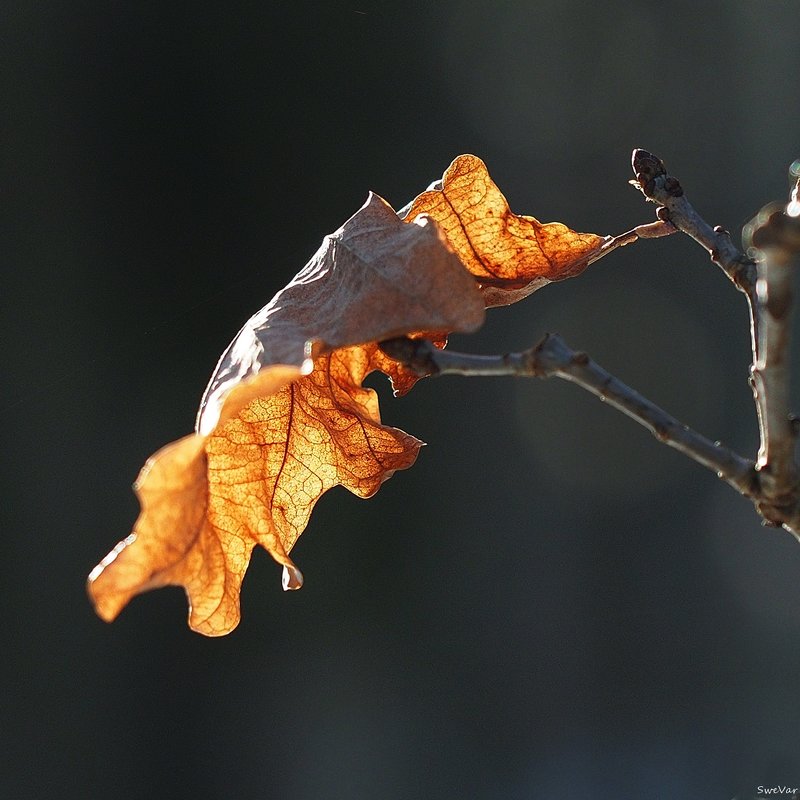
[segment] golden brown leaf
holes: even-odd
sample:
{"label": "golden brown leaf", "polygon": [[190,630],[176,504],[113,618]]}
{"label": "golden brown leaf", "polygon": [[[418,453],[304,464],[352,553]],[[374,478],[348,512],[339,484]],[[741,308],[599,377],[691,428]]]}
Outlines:
{"label": "golden brown leaf", "polygon": [[399,430],[381,424],[377,398],[373,391],[360,386],[370,367],[370,347],[356,346],[318,357],[310,374],[284,386],[277,394],[256,400],[209,436],[207,444],[209,491],[209,516],[221,537],[251,537],[253,545],[260,544],[289,569],[288,577],[297,576],[287,555],[305,528],[316,500],[333,485],[342,485],[360,497],[369,497],[397,470],[412,466],[422,442]]}
{"label": "golden brown leaf", "polygon": [[162,448],[148,461],[135,485],[142,509],[133,531],[90,573],[89,592],[100,616],[111,621],[135,594],[164,585],[183,585],[190,603],[189,625],[207,635],[224,635],[239,623],[239,592],[254,546],[263,546],[284,568],[284,588],[299,588],[303,577],[288,555],[307,523],[316,500],[333,485],[342,485],[361,497],[370,497],[393,472],[413,464],[422,442],[381,422],[376,395],[361,385],[365,375],[377,368],[391,377],[396,393],[409,391],[417,376],[380,352],[376,342],[398,336],[423,336],[443,347],[449,332],[476,330],[482,323],[486,306],[513,303],[548,282],[577,274],[598,254],[604,238],[574,232],[559,223],[542,224],[531,217],[513,215],[479,158],[461,155],[445,173],[441,186],[418,196],[403,220],[375,194],[337,231],[329,236],[303,270],[245,325],[222,356],[203,396],[194,434]]}
{"label": "golden brown leaf", "polygon": [[417,197],[411,204],[405,216],[406,221],[412,221],[422,214],[427,214],[440,225],[450,245],[465,266],[481,284],[487,306],[506,305],[520,300],[547,283],[575,276],[585,269],[607,239],[592,233],[577,233],[561,223],[541,223],[533,217],[513,214],[505,198],[490,177],[483,161],[474,155],[461,155],[455,159],[435,186]]}
{"label": "golden brown leaf", "polygon": [[[383,199],[371,193],[365,205],[342,228],[325,238],[321,247],[300,273],[245,325],[221,358],[202,401],[197,426],[200,433],[208,433],[217,423],[220,403],[230,387],[248,379],[264,365],[283,364],[309,369],[313,355],[334,349],[404,335],[411,331],[475,331],[484,321],[484,305],[479,292],[457,258],[443,243],[441,230],[422,215],[414,226],[405,225]],[[389,367],[392,378],[400,374],[400,367],[394,363]]]}
{"label": "golden brown leaf", "polygon": [[[255,541],[242,529],[242,536],[230,536],[213,524],[211,513],[213,502],[209,492],[207,438],[195,433],[165,446],[150,458],[141,471],[134,486],[141,505],[141,512],[132,533],[112,550],[89,575],[88,588],[98,614],[107,621],[112,621],[135,594],[166,585],[184,585],[189,603],[189,623],[191,628],[207,635],[219,635],[231,631],[239,621],[239,591]],[[297,368],[277,367],[260,373],[256,381],[266,396],[278,391],[301,374]],[[292,564],[286,557],[283,563],[291,570]]]}
{"label": "golden brown leaf", "polygon": [[305,527],[317,498],[334,485],[342,485],[361,497],[368,497],[397,470],[412,465],[422,442],[398,430],[381,424],[376,394],[360,385],[368,372],[379,367],[406,389],[410,375],[378,351],[376,341],[421,330],[473,330],[482,324],[485,305],[474,281],[444,242],[436,225],[423,217],[408,226],[384,201],[373,195],[361,210],[324,241],[322,247],[295,279],[245,325],[222,357],[203,397],[195,434],[159,450],[144,467],[135,487],[143,508],[132,532],[89,575],[89,593],[101,617],[111,621],[135,594],[164,585],[183,585],[190,603],[189,625],[206,636],[227,634],[239,622],[239,590],[254,547],[261,544],[284,568],[284,588],[299,588],[303,577],[287,555]]}

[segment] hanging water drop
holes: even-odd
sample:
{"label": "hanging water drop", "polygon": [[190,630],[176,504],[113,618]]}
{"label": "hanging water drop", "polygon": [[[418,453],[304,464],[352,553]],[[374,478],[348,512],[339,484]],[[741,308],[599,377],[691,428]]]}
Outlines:
{"label": "hanging water drop", "polygon": [[285,591],[295,590],[300,589],[303,585],[303,576],[301,572],[293,563],[291,566],[285,565],[283,567],[282,580],[282,586]]}

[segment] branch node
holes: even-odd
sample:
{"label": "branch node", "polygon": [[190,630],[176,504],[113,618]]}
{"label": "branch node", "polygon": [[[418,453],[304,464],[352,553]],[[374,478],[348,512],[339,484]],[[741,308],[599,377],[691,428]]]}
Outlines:
{"label": "branch node", "polygon": [[662,426],[658,425],[653,428],[653,434],[659,442],[664,443],[669,440],[669,433],[668,429]]}
{"label": "branch node", "polygon": [[589,362],[589,357],[587,353],[583,351],[576,351],[572,357],[571,360],[572,363],[578,366],[586,366]]}
{"label": "branch node", "polygon": [[671,197],[681,197],[684,193],[680,183],[677,179],[672,176],[667,176],[664,181],[664,189]]}
{"label": "branch node", "polygon": [[401,363],[421,378],[439,373],[439,368],[433,356],[434,347],[426,338],[414,339],[408,337],[396,337],[378,343],[379,349],[390,358]]}

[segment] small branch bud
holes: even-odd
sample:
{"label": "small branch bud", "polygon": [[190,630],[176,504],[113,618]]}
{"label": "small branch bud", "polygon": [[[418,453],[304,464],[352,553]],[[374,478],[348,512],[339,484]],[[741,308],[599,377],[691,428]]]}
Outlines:
{"label": "small branch bud", "polygon": [[637,181],[644,184],[659,177],[667,174],[663,161],[648,151],[641,149],[633,149],[631,160],[633,171],[636,176]]}
{"label": "small branch bud", "polygon": [[677,228],[691,237],[705,248],[714,262],[720,267],[739,289],[749,296],[755,290],[755,269],[754,262],[738,250],[733,244],[729,234],[720,226],[713,228],[699,215],[685,196],[683,188],[677,178],[668,174],[664,163],[656,156],[645,150],[637,149],[633,151],[632,164],[636,179],[634,183],[647,199],[666,209],[658,212],[659,219],[663,213]]}

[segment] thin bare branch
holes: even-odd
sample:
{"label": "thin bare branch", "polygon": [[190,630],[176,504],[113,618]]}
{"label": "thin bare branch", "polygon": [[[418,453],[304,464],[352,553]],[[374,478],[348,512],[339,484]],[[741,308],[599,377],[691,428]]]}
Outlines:
{"label": "thin bare branch", "polygon": [[571,349],[558,334],[547,334],[537,345],[525,351],[497,356],[480,356],[438,349],[425,339],[396,338],[379,344],[383,351],[421,376],[455,374],[465,376],[488,376],[511,375],[522,377],[558,377],[575,383],[644,426],[660,441],[676,449],[714,472],[743,495],[751,496],[756,488],[754,464],[717,442],[713,442],[682,423],[612,375],[582,352]]}
{"label": "thin bare branch", "polygon": [[656,156],[643,149],[634,149],[632,156],[632,164],[636,179],[631,182],[650,200],[665,210],[658,212],[660,218],[670,220],[676,227],[699,243],[709,254],[713,262],[718,265],[740,290],[750,297],[754,295],[756,279],[755,263],[735,246],[728,231],[720,226],[712,228],[696,211],[685,195],[679,180],[668,174],[663,162]]}
{"label": "thin bare branch", "polygon": [[[751,337],[751,346],[754,364],[758,361],[761,337],[759,333],[760,321],[756,309],[758,301],[756,295],[757,270],[755,261],[741,251],[734,245],[729,232],[721,226],[711,227],[695,209],[689,201],[678,179],[668,173],[662,160],[646,150],[634,149],[632,155],[632,166],[636,179],[630,182],[642,192],[647,199],[659,205],[657,214],[660,218],[669,220],[680,230],[699,243],[709,254],[712,261],[721,268],[738,289],[747,297]],[[762,408],[758,400],[756,384],[753,380],[751,384],[756,407],[761,441],[765,438],[765,421]]]}

